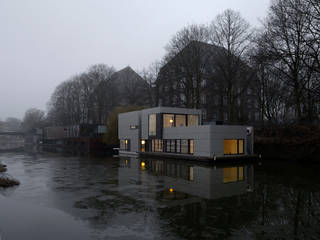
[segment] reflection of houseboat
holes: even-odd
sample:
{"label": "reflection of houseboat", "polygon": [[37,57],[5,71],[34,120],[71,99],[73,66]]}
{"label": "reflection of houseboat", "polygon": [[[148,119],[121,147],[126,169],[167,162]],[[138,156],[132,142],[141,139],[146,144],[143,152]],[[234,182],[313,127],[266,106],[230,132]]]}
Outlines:
{"label": "reflection of houseboat", "polygon": [[149,109],[118,114],[119,125],[118,129],[120,142],[120,155],[136,154],[182,158],[203,159],[219,159],[231,157],[244,157],[253,156],[253,128],[245,126],[225,125],[218,125],[214,124],[206,125],[201,125],[201,110],[181,108],[158,107]]}
{"label": "reflection of houseboat", "polygon": [[187,194],[192,196],[196,196],[207,199],[216,199],[240,195],[253,190],[254,178],[254,170],[253,165],[239,165],[220,167],[216,167],[200,166],[183,162],[175,162],[171,160],[150,159],[142,160],[135,158],[120,158],[120,164],[122,168],[119,169],[119,185],[123,185],[135,182],[139,182],[144,181],[140,174],[144,171],[148,171],[148,174],[157,177],[157,179],[163,186],[161,190],[164,199],[174,196],[174,193]]}

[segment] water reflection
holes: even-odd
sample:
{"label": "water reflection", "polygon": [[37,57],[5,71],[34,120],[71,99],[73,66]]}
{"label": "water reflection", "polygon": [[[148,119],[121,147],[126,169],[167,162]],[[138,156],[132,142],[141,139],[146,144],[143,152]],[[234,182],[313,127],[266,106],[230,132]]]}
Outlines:
{"label": "water reflection", "polygon": [[161,182],[163,190],[157,194],[163,196],[163,198],[169,198],[186,195],[196,196],[207,199],[216,199],[239,195],[253,190],[254,180],[254,169],[253,165],[241,165],[222,167],[201,166],[188,163],[170,160],[146,159],[141,160],[136,158],[120,158],[119,181],[120,185],[141,181],[141,173],[146,170],[149,175],[157,177],[157,181]]}
{"label": "water reflection", "polygon": [[[0,154],[0,161],[8,165],[9,174],[20,180],[22,184],[13,191],[0,198],[0,211],[3,201],[12,202],[11,207],[14,212],[16,201],[52,209],[56,209],[88,224],[90,228],[91,239],[320,239],[320,186],[319,167],[305,168],[284,165],[255,167],[251,164],[244,164],[220,166],[202,165],[189,162],[169,160],[126,158],[110,158],[98,159],[87,157],[65,157],[58,154],[41,154],[36,155]],[[0,213],[0,221],[8,225],[7,218]],[[44,232],[51,227],[43,225]],[[50,213],[46,211],[40,217]],[[76,227],[69,231],[78,231]],[[60,220],[58,214],[56,220]]]}

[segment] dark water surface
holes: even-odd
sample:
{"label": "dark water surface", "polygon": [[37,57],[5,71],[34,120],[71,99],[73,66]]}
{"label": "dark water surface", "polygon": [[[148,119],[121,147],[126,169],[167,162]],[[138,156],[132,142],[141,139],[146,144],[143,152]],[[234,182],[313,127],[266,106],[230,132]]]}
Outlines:
{"label": "dark water surface", "polygon": [[127,158],[110,158],[66,157],[55,154],[41,154],[35,155],[2,153],[0,157],[0,161],[8,166],[8,173],[20,181],[21,185],[15,188],[0,191],[0,234],[4,240],[27,239],[33,240],[54,239],[262,239],[320,239],[320,167],[292,164],[246,164],[215,166],[182,161]]}

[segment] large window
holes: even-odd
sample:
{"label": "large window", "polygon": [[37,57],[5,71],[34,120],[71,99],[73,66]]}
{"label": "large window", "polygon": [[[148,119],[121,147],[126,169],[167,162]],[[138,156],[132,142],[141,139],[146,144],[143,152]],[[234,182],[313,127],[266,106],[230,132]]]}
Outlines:
{"label": "large window", "polygon": [[156,114],[150,114],[149,117],[149,136],[156,136]]}
{"label": "large window", "polygon": [[244,154],[244,140],[242,139],[233,139],[229,140],[224,140],[224,154],[227,155],[240,154]]}
{"label": "large window", "polygon": [[195,126],[199,125],[199,116],[197,115],[188,115],[188,126]]}
{"label": "large window", "polygon": [[189,154],[193,154],[194,152],[194,140],[192,139],[175,139],[177,140],[172,139],[163,140],[166,147],[165,150],[167,152],[176,153]]}
{"label": "large window", "polygon": [[163,114],[163,128],[180,127],[191,126],[195,126],[199,125],[199,117],[198,115],[194,115],[176,114]]}
{"label": "large window", "polygon": [[188,145],[188,140],[181,140],[181,153],[186,154],[190,153],[189,152]]}
{"label": "large window", "polygon": [[190,154],[193,154],[194,152],[194,140],[192,139],[190,140],[189,141],[189,150]]}
{"label": "large window", "polygon": [[176,121],[175,124],[176,127],[185,127],[186,125],[186,115],[176,115],[175,118]]}
{"label": "large window", "polygon": [[159,139],[152,139],[152,152],[163,152],[163,140]]}
{"label": "large window", "polygon": [[163,114],[163,128],[169,128],[174,127],[174,114]]}
{"label": "large window", "polygon": [[130,151],[130,140],[128,139],[121,139],[120,142],[120,150],[126,151]]}

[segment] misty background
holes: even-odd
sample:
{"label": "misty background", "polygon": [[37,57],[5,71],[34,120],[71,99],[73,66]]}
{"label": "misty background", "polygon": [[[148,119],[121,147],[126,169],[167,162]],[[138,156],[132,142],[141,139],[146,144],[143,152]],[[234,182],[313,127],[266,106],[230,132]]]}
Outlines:
{"label": "misty background", "polygon": [[260,20],[266,16],[270,1],[266,0],[233,0],[221,1],[204,0],[198,1],[174,0],[155,1],[145,0],[96,1],[82,0],[54,1],[32,0],[27,1],[9,0],[1,0],[0,5],[0,27],[1,31],[0,50],[0,103],[0,119],[4,120],[8,117],[22,118],[26,110],[32,107],[46,110],[46,105],[56,86],[70,77],[86,70],[93,64],[103,63],[113,66],[119,70],[129,65],[138,72],[149,66],[154,61],[161,58],[165,53],[164,47],[175,33],[184,26],[190,24],[209,23],[218,14],[229,8],[239,12],[253,27],[260,27]]}

